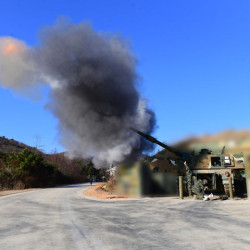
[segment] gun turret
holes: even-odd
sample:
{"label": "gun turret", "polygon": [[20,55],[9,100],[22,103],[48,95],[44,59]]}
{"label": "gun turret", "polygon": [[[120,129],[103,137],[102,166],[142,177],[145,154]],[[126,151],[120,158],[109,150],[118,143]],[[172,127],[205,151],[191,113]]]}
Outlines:
{"label": "gun turret", "polygon": [[190,158],[190,155],[187,153],[182,152],[175,149],[159,141],[155,138],[136,129],[132,127],[130,127],[130,131],[131,130],[135,132],[143,137],[149,141],[158,145],[162,147],[171,152],[177,156],[181,157],[184,161],[189,159],[187,158]]}

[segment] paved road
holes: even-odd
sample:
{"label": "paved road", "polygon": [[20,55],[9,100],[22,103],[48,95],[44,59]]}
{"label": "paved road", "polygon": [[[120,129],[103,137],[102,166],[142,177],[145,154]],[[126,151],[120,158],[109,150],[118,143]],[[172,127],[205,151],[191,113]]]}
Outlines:
{"label": "paved road", "polygon": [[187,200],[181,201],[176,198],[147,198],[139,200],[100,201],[85,199],[82,194],[83,190],[87,188],[88,184],[83,184],[40,190],[2,197],[0,199],[0,249],[17,250],[30,249],[34,250],[65,249],[113,249],[117,250],[124,249],[228,249],[250,249],[250,204],[246,201],[199,201]]}

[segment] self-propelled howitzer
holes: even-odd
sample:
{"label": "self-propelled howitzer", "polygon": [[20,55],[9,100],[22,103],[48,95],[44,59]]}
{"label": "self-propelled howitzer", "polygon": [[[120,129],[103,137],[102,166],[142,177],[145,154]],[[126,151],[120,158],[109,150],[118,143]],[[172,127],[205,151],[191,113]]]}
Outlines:
{"label": "self-propelled howitzer", "polygon": [[[229,179],[231,177],[234,188],[235,194],[244,192],[245,188],[245,180],[244,173],[245,169],[244,162],[244,156],[242,153],[236,154],[229,154],[225,153],[225,146],[220,153],[214,153],[210,150],[206,149],[201,149],[198,154],[192,153],[183,152],[179,150],[169,146],[159,141],[155,138],[133,128],[129,128],[149,141],[158,145],[162,147],[176,156],[174,160],[173,158],[166,153],[166,157],[163,157],[162,162],[163,163],[169,164],[169,162],[175,162],[174,166],[178,166],[179,170],[183,169],[183,162],[186,161],[192,172],[194,178],[194,182],[199,179],[204,180],[207,184],[207,190],[214,191],[221,191],[224,189],[227,194],[228,192]],[[154,166],[159,166],[158,160],[151,163]]]}

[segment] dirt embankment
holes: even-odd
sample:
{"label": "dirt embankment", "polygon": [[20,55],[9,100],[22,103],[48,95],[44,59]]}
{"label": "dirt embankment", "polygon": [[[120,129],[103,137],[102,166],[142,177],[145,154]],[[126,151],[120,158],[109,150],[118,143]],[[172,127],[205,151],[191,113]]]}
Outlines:
{"label": "dirt embankment", "polygon": [[83,194],[90,197],[102,199],[124,199],[128,197],[122,197],[118,195],[115,192],[111,192],[105,191],[101,188],[107,183],[99,183],[95,185],[84,191]]}

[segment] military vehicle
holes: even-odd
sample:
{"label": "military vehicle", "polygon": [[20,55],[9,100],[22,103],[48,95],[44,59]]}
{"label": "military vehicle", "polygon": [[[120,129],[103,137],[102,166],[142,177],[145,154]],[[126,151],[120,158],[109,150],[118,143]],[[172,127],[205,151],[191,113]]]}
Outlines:
{"label": "military vehicle", "polygon": [[186,152],[169,146],[159,141],[155,138],[149,135],[137,130],[133,128],[129,128],[149,141],[158,145],[162,147],[171,153],[172,157],[168,157],[168,161],[173,165],[173,168],[177,168],[178,174],[181,175],[185,175],[185,171],[184,162],[188,162],[187,163],[193,175],[193,185],[197,180],[201,179],[205,185],[205,189],[208,192],[224,192],[229,195],[229,178],[233,179],[232,180],[234,191],[236,195],[242,195],[242,193],[246,192],[246,182],[244,176],[245,169],[244,160],[244,156],[242,153],[238,154],[229,154],[225,153],[225,147],[223,147],[222,152],[219,154],[214,153],[210,150],[206,149],[201,149],[197,155],[194,151],[190,152]]}

